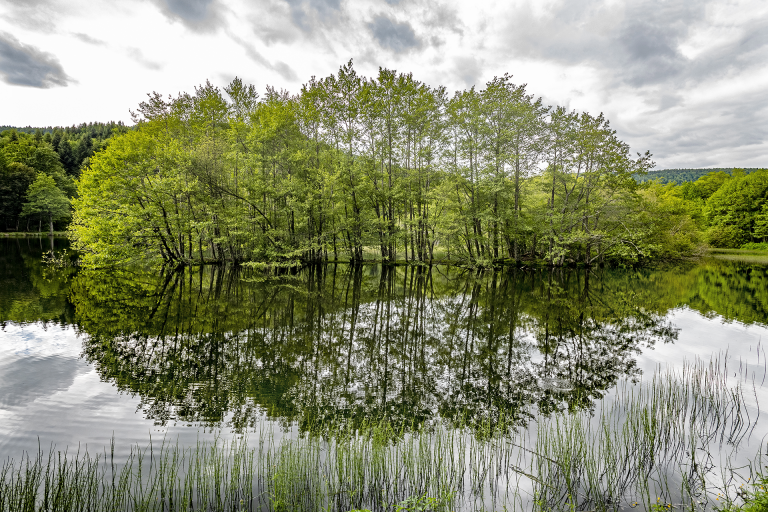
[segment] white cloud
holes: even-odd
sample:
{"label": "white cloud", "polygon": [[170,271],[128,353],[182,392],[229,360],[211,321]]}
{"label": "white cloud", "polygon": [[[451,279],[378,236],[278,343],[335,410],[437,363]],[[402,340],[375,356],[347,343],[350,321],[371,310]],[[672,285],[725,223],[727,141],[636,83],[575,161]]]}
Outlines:
{"label": "white cloud", "polygon": [[294,91],[311,76],[326,76],[352,57],[359,73],[372,76],[381,66],[414,73],[415,78],[453,90],[477,85],[507,71],[546,102],[595,113],[605,112],[620,135],[636,151],[652,150],[659,168],[685,166],[768,166],[768,118],[763,91],[768,90],[768,6],[758,0],[639,0],[594,2],[557,0],[474,3],[434,0],[263,0],[257,3],[240,0],[131,0],[123,2],[72,0],[64,9],[56,2],[11,0],[0,5],[0,30],[46,54],[66,72],[51,77],[76,76],[77,83],[43,90],[0,83],[0,97],[4,98],[0,123],[22,125],[70,124],[94,120],[129,120],[128,112],[152,90],[172,95],[206,81],[237,75],[263,89],[268,84]]}

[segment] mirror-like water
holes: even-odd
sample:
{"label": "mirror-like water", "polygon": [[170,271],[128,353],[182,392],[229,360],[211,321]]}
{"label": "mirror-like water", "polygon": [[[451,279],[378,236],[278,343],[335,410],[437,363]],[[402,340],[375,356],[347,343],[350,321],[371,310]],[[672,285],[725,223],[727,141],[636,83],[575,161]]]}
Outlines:
{"label": "mirror-like water", "polygon": [[[768,266],[709,260],[657,270],[584,269],[476,271],[454,268],[399,267],[328,265],[270,279],[244,270],[213,266],[177,271],[77,271],[65,240],[0,238],[0,457],[14,457],[41,444],[105,446],[113,436],[123,446],[165,435],[189,444],[214,432],[239,433],[270,427],[280,436],[307,430],[384,419],[404,430],[417,429],[439,420],[476,429],[503,416],[510,425],[524,426],[537,417],[559,411],[593,411],[622,383],[647,379],[660,365],[680,368],[685,360],[720,358],[728,364],[729,378],[748,383],[755,400],[765,395],[766,361],[761,344],[768,333]],[[53,263],[43,263],[45,251],[58,255]],[[757,434],[768,430],[758,418]],[[751,450],[760,449],[758,434]]]}

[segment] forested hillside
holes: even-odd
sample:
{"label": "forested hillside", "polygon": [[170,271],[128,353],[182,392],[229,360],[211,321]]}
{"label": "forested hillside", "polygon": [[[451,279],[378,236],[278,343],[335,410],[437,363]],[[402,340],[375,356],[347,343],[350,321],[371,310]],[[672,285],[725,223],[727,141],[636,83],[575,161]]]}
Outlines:
{"label": "forested hillside", "polygon": [[768,248],[768,170],[757,170],[748,174],[742,170],[736,169],[729,173],[721,171],[708,173],[694,182],[685,182],[680,185],[670,184],[665,185],[651,184],[651,190],[656,190],[658,195],[668,201],[679,201],[683,207],[696,222],[697,228],[703,233],[710,246],[722,248]]}
{"label": "forested hillside", "polygon": [[26,128],[0,127],[0,219],[3,231],[21,231],[38,230],[43,221],[51,231],[54,223],[63,228],[70,217],[69,200],[77,194],[74,181],[79,175],[82,168],[87,165],[94,153],[106,147],[110,137],[117,133],[124,133],[128,129],[121,123],[91,123],[67,128]]}
{"label": "forested hillside", "polygon": [[[687,182],[693,182],[706,175],[712,172],[723,172],[731,174],[738,169],[734,168],[709,168],[707,169],[691,168],[689,169],[667,169],[650,171],[645,174],[638,174],[634,175],[635,179],[641,183],[648,181],[659,181],[663,184],[674,182],[680,184]],[[746,168],[741,170],[748,174],[760,169],[756,168]]]}
{"label": "forested hillside", "polygon": [[290,265],[316,261],[378,259],[386,262],[452,260],[484,265],[492,262],[534,260],[555,265],[647,260],[693,254],[700,245],[699,234],[686,212],[639,187],[632,176],[653,166],[649,154],[633,156],[603,117],[548,106],[506,76],[489,81],[482,90],[472,89],[449,95],[444,87],[431,87],[410,75],[382,69],[375,78],[360,77],[349,63],[332,76],[308,81],[297,95],[269,88],[260,98],[253,87],[236,80],[222,90],[207,84],[168,100],[156,92],[137,109],[138,128],[114,139],[106,150],[96,155],[79,180],[71,233],[87,264],[98,265],[149,259],[188,264],[207,262],[261,262]]}

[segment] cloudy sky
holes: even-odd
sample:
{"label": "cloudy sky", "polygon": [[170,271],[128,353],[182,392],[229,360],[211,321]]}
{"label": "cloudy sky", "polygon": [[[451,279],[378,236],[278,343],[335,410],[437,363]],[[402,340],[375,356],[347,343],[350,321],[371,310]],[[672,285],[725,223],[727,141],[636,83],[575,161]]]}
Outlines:
{"label": "cloudy sky", "polygon": [[375,75],[379,66],[413,72],[416,79],[453,90],[482,86],[487,80],[507,72],[545,102],[595,114],[604,111],[619,134],[636,151],[651,150],[658,168],[735,166],[746,167],[768,166],[768,2],[761,0],[516,0],[500,2],[480,0],[121,0],[1,0],[0,5],[0,125],[68,125],[89,121],[130,120],[129,112],[151,91],[173,94],[190,90],[207,79],[221,87],[237,75],[261,90],[268,84],[295,92],[312,76],[327,76],[351,58],[360,74]]}

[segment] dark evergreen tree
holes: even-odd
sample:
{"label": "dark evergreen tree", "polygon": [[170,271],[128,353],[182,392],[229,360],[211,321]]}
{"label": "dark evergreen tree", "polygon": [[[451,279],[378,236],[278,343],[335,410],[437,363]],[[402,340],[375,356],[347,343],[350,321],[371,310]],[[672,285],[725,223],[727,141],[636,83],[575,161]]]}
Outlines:
{"label": "dark evergreen tree", "polygon": [[60,141],[58,153],[63,167],[68,175],[73,176],[77,176],[78,162],[70,143],[68,139],[64,138]]}
{"label": "dark evergreen tree", "polygon": [[75,174],[79,174],[80,167],[85,160],[93,155],[93,143],[90,134],[86,134],[80,141],[78,145],[77,154],[77,164],[75,168]]}
{"label": "dark evergreen tree", "polygon": [[59,153],[59,146],[61,142],[62,138],[62,134],[60,130],[56,130],[53,135],[51,142],[51,144],[56,152]]}

